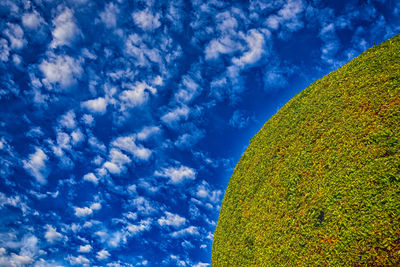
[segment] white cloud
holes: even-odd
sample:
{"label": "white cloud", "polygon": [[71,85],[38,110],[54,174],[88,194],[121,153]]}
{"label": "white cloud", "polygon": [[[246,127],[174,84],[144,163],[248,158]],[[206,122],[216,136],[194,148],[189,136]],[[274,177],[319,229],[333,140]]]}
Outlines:
{"label": "white cloud", "polygon": [[188,227],[178,231],[172,232],[171,235],[173,238],[177,238],[184,237],[189,235],[192,236],[199,235],[199,232],[197,227],[193,226],[190,226]]}
{"label": "white cloud", "polygon": [[40,184],[44,184],[47,182],[46,179],[48,175],[49,171],[47,167],[46,166],[46,162],[48,159],[47,155],[45,154],[41,148],[36,147],[36,149],[35,153],[34,153],[29,156],[29,160],[24,160],[23,162],[23,166],[27,172],[29,172]]}
{"label": "white cloud", "polygon": [[220,190],[212,190],[210,186],[206,181],[201,181],[203,182],[199,185],[198,186],[196,192],[196,196],[212,203],[216,203],[220,202],[222,195],[222,191]]}
{"label": "white cloud", "polygon": [[20,196],[11,197],[7,197],[5,194],[0,192],[0,208],[1,208],[7,205],[17,208],[20,208],[24,214],[28,210],[28,206],[26,204],[21,198]]}
{"label": "white cloud", "polygon": [[200,87],[189,75],[185,75],[182,80],[182,87],[175,95],[175,99],[179,102],[183,103],[187,103],[194,99],[199,93],[199,92],[201,88]]}
{"label": "white cloud", "polygon": [[155,30],[157,28],[161,26],[161,24],[159,20],[159,14],[153,14],[150,10],[146,9],[144,10],[139,11],[132,13],[132,17],[136,25],[139,26],[142,30],[149,31]]}
{"label": "white cloud", "polygon": [[115,28],[117,24],[117,16],[119,12],[119,8],[114,4],[112,3],[108,3],[110,4],[107,4],[104,11],[99,14],[101,21],[105,24],[107,28]]}
{"label": "white cloud", "polygon": [[102,165],[112,174],[118,175],[122,173],[125,169],[125,165],[130,163],[131,159],[126,155],[119,150],[114,148],[113,147],[110,151],[109,156],[109,160]]}
{"label": "white cloud", "polygon": [[96,257],[98,258],[96,259],[102,260],[107,259],[110,255],[111,257],[110,253],[106,250],[104,249],[98,252]]}
{"label": "white cloud", "polygon": [[81,143],[83,140],[84,142],[85,136],[79,128],[75,130],[71,133],[72,142],[70,142],[74,145],[77,145]]}
{"label": "white cloud", "polygon": [[158,176],[167,177],[169,178],[171,183],[174,184],[178,184],[182,183],[187,180],[194,180],[196,176],[196,173],[194,169],[182,165],[179,167],[174,167],[164,168],[163,167],[161,171],[155,171],[155,175]]}
{"label": "white cloud", "polygon": [[80,246],[78,252],[84,253],[88,253],[91,252],[92,248],[93,247],[89,244],[86,245]]}
{"label": "white cloud", "polygon": [[90,136],[88,140],[89,145],[93,148],[102,152],[106,152],[106,146],[98,139],[94,136]]}
{"label": "white cloud", "polygon": [[167,211],[165,211],[165,215],[158,219],[158,222],[160,226],[166,226],[164,225],[171,226],[177,228],[185,224],[186,222],[186,218],[182,217],[177,214],[174,214]]}
{"label": "white cloud", "polygon": [[99,180],[93,173],[89,173],[85,175],[84,174],[83,179],[86,181],[91,182],[96,185],[98,184],[98,180]]}
{"label": "white cloud", "polygon": [[266,23],[269,28],[275,30],[279,28],[280,21],[280,17],[279,17],[276,15],[271,15],[271,16],[267,18]]}
{"label": "white cloud", "polygon": [[133,235],[135,235],[141,232],[150,230],[151,226],[151,220],[149,217],[148,219],[142,220],[137,225],[129,224],[127,227],[128,232]]}
{"label": "white cloud", "polygon": [[46,225],[47,230],[45,234],[45,239],[46,237],[47,242],[52,243],[59,241],[63,239],[63,235],[61,233],[57,232],[55,228],[50,225]]}
{"label": "white cloud", "polygon": [[70,263],[70,264],[75,265],[88,266],[90,262],[90,260],[85,257],[81,255],[77,257],[71,256],[69,256],[68,259]]}
{"label": "white cloud", "polygon": [[9,267],[8,266],[12,267],[17,266],[15,267],[23,266],[27,266],[33,263],[34,261],[34,259],[29,256],[25,255],[18,255],[14,253],[11,253],[11,255],[9,257],[0,255],[0,265]]}
{"label": "white cloud", "polygon": [[124,90],[119,96],[120,101],[121,99],[121,107],[123,110],[127,108],[131,108],[142,105],[148,101],[149,93],[149,92],[154,95],[158,91],[153,87],[149,86],[147,83],[143,82],[138,82],[134,85],[130,84],[125,84],[125,87],[129,88],[129,90]]}
{"label": "white cloud", "polygon": [[137,135],[137,139],[141,141],[145,141],[146,140],[151,136],[160,132],[161,131],[159,127],[157,126],[145,126]]}
{"label": "white cloud", "polygon": [[90,206],[90,209],[95,210],[100,210],[102,206],[101,205],[100,203],[96,202],[94,204],[93,202]]}
{"label": "white cloud", "polygon": [[136,145],[135,141],[135,137],[134,135],[130,135],[130,136],[119,137],[112,142],[112,146],[116,147],[122,150],[130,153],[140,160],[147,160],[150,158],[152,151],[144,147],[141,145]]}
{"label": "white cloud", "polygon": [[187,118],[189,114],[190,110],[186,105],[182,105],[181,107],[177,107],[177,108],[173,110],[168,112],[161,117],[161,120],[165,123],[171,126],[173,124],[177,122],[182,118],[187,119]]}
{"label": "white cloud", "polygon": [[273,30],[277,30],[280,26],[288,31],[293,32],[302,28],[303,27],[303,23],[300,17],[304,9],[304,4],[302,0],[288,0],[278,12],[277,14],[273,14],[266,19],[265,24],[269,29]]}
{"label": "white cloud", "polygon": [[83,102],[81,104],[82,107],[87,109],[88,110],[92,113],[103,114],[106,112],[107,106],[107,102],[105,98],[101,97],[94,99]]}
{"label": "white cloud", "polygon": [[58,56],[51,55],[49,59],[43,60],[39,67],[43,74],[45,78],[41,81],[50,89],[54,88],[50,85],[57,85],[64,89],[74,85],[81,76],[83,72],[81,65],[82,61],[73,58],[66,55],[56,55]]}
{"label": "white cloud", "polygon": [[[129,35],[125,42],[125,52],[130,56],[129,60],[133,62],[136,67],[144,67],[148,70],[151,71],[155,69],[158,69],[162,71],[166,74],[165,63],[170,63],[175,65],[174,60],[181,55],[181,48],[175,44],[173,40],[169,37],[165,36],[161,37],[162,39],[157,42],[162,42],[157,45],[154,40],[150,40],[146,35],[140,35],[136,33]],[[153,81],[149,81],[149,83],[155,86],[159,86],[159,84],[163,80],[155,79]]]}
{"label": "white cloud", "polygon": [[153,206],[151,202],[145,198],[141,196],[139,196],[131,200],[131,205],[136,208],[138,212],[142,214],[147,215],[154,213],[156,210]]}
{"label": "white cloud", "polygon": [[41,25],[40,24],[44,23],[44,21],[43,19],[37,11],[32,11],[34,12],[22,14],[24,15],[22,17],[22,22],[25,28],[27,28],[33,30],[37,28]]}
{"label": "white cloud", "polygon": [[9,46],[8,48],[8,41],[2,38],[0,40],[0,60],[3,61],[8,61],[10,50]]}
{"label": "white cloud", "polygon": [[55,48],[59,46],[68,45],[72,43],[75,39],[78,34],[80,34],[80,30],[75,23],[75,19],[73,13],[70,9],[66,8],[63,12],[58,15],[53,21],[55,27],[52,32],[53,38],[52,43],[51,41],[50,47]]}
{"label": "white cloud", "polygon": [[206,46],[205,51],[205,57],[207,60],[218,59],[220,54],[229,54],[234,52],[241,48],[242,48],[242,46],[239,42],[235,41],[229,36],[224,36],[217,39],[215,39],[211,40],[209,44]]}
{"label": "white cloud", "polygon": [[94,122],[94,117],[92,115],[88,114],[84,114],[82,117],[82,121],[87,125],[89,126],[93,126]]}
{"label": "white cloud", "polygon": [[72,110],[69,111],[63,115],[62,116],[59,121],[60,125],[68,129],[74,129],[76,126],[76,119],[75,121],[76,116],[74,111]]}
{"label": "white cloud", "polygon": [[265,52],[264,48],[265,44],[264,34],[260,33],[258,30],[252,29],[248,31],[248,33],[242,38],[246,41],[248,48],[248,49],[242,56],[238,58],[236,57],[232,59],[232,62],[236,65],[241,67],[245,67],[247,65],[251,65],[257,62]]}
{"label": "white cloud", "polygon": [[175,142],[175,144],[178,148],[183,149],[193,147],[200,139],[204,137],[204,131],[199,129],[196,127],[190,127],[193,128],[189,131],[192,133],[185,133],[178,137],[178,138]]}
{"label": "white cloud", "polygon": [[[17,233],[14,229],[9,232],[4,232],[0,234],[3,247],[0,247],[0,266],[14,267],[31,266],[33,263],[35,258],[39,257],[38,239],[32,235],[26,235],[17,239]],[[10,254],[6,255],[8,251]]]}
{"label": "white cloud", "polygon": [[24,38],[24,33],[22,29],[19,25],[10,23],[6,23],[8,27],[4,30],[4,34],[8,37],[10,43],[10,47],[17,50],[22,49],[26,44],[27,43],[25,39]]}
{"label": "white cloud", "polygon": [[79,217],[85,217],[89,215],[93,214],[93,210],[91,208],[87,207],[81,208],[77,207],[73,208],[75,209],[75,215]]}

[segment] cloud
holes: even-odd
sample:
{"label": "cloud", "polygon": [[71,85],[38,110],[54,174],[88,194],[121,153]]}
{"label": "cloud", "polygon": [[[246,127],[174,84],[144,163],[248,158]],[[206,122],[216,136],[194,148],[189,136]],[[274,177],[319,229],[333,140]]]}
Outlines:
{"label": "cloud", "polygon": [[93,126],[95,121],[94,122],[94,117],[90,114],[84,114],[82,117],[82,119],[83,123],[87,125],[88,126]]}
{"label": "cloud", "polygon": [[[35,236],[30,234],[26,234],[17,238],[15,231],[12,230],[6,234],[0,233],[1,238],[3,247],[0,247],[0,266],[8,266],[12,267],[29,266],[34,262],[34,259],[40,256],[40,252],[38,246],[38,238]],[[12,253],[6,255],[7,251]]]}
{"label": "cloud", "polygon": [[124,170],[125,172],[125,165],[130,163],[131,159],[126,155],[119,150],[114,148],[113,147],[110,151],[109,156],[109,160],[102,165],[110,172],[110,173],[116,175],[120,175]]}
{"label": "cloud", "polygon": [[49,171],[47,167],[46,166],[46,162],[48,159],[47,155],[45,154],[41,148],[37,147],[35,153],[29,155],[29,159],[23,161],[23,166],[25,170],[29,173],[41,184],[45,184],[47,181],[46,179],[49,173]]}
{"label": "cloud", "polygon": [[101,205],[100,203],[96,202],[94,203],[92,203],[90,207],[92,210],[100,210],[102,206]]}
{"label": "cloud", "polygon": [[141,214],[145,215],[149,215],[157,211],[155,208],[158,207],[145,198],[141,196],[138,196],[130,201],[131,206],[137,209],[137,211]]}
{"label": "cloud", "polygon": [[179,238],[187,236],[196,236],[200,234],[198,228],[194,226],[190,226],[188,227],[178,231],[173,232],[169,235],[174,238]]}
{"label": "cloud", "polygon": [[75,130],[71,133],[71,134],[72,141],[70,142],[74,145],[77,145],[84,141],[85,137],[85,136],[79,128]]}
{"label": "cloud", "polygon": [[70,9],[66,8],[52,21],[55,27],[52,32],[53,39],[50,45],[51,48],[55,48],[59,46],[67,45],[71,45],[75,39],[80,33],[79,29],[75,23],[75,19],[73,13]]}
{"label": "cloud", "polygon": [[153,135],[154,135],[160,132],[161,131],[160,127],[156,126],[146,126],[137,134],[136,138],[141,141],[145,141],[146,140]]}
{"label": "cloud", "polygon": [[5,206],[11,206],[16,208],[20,208],[24,215],[29,208],[27,205],[20,196],[11,197],[7,197],[5,194],[0,192],[0,208],[2,208]]}
{"label": "cloud", "polygon": [[120,11],[118,7],[113,3],[110,3],[106,5],[104,11],[99,14],[101,21],[105,24],[107,28],[115,28],[117,24],[117,16]]}
{"label": "cloud", "polygon": [[135,140],[136,139],[135,135],[131,135],[129,136],[125,136],[116,138],[111,144],[113,146],[130,153],[136,157],[138,159],[146,161],[150,158],[152,151],[146,148],[141,145],[136,145]]}
{"label": "cloud", "polygon": [[150,10],[146,9],[144,10],[143,10],[132,13],[132,17],[136,25],[140,27],[142,30],[147,31],[152,31],[156,29],[161,26],[161,24],[159,20],[159,14],[153,14]]}
{"label": "cloud", "polygon": [[104,260],[111,256],[109,252],[106,250],[104,249],[98,252],[97,253],[96,258],[100,260]]}
{"label": "cloud", "polygon": [[185,75],[182,80],[181,86],[182,88],[175,94],[175,98],[178,102],[183,103],[187,103],[191,101],[199,94],[201,89],[199,85],[193,80],[193,78],[188,75]]}
{"label": "cloud", "polygon": [[75,215],[79,217],[85,217],[89,215],[93,214],[93,210],[87,207],[81,208],[77,207],[73,208],[75,209]]}
{"label": "cloud", "polygon": [[263,79],[264,83],[264,89],[268,91],[269,90],[271,90],[271,88],[281,88],[287,85],[288,83],[287,79],[285,75],[291,74],[295,68],[293,66],[292,69],[285,68],[278,66],[277,66],[266,67]]}
{"label": "cloud", "polygon": [[288,0],[278,12],[277,14],[273,14],[269,16],[265,22],[265,24],[269,29],[273,30],[277,30],[281,26],[285,30],[291,32],[297,31],[303,27],[303,23],[301,19],[301,15],[305,9],[304,4],[302,0]]}
{"label": "cloud", "polygon": [[26,44],[27,43],[25,39],[24,38],[24,33],[22,29],[19,25],[10,23],[6,23],[8,27],[4,30],[4,34],[8,37],[10,43],[10,47],[13,49],[18,50],[22,49]]}
{"label": "cloud", "polygon": [[240,67],[244,67],[247,65],[251,65],[257,62],[266,51],[264,50],[265,42],[264,34],[254,29],[252,29],[248,31],[248,33],[242,38],[246,41],[248,49],[242,56],[238,58],[236,57],[232,59],[232,62],[236,65]]}
{"label": "cloud", "polygon": [[8,61],[9,56],[10,52],[10,48],[8,47],[8,43],[6,39],[0,38],[0,60],[5,62]]}
{"label": "cloud", "polygon": [[67,259],[69,260],[69,261],[71,265],[75,265],[88,266],[90,264],[90,260],[85,257],[81,255],[77,256],[79,257],[70,256],[69,255]]}
{"label": "cloud", "polygon": [[165,211],[165,215],[158,219],[158,224],[161,226],[172,226],[176,228],[178,228],[186,223],[186,219],[185,218],[178,215],[179,214],[174,214],[167,211]]}
{"label": "cloud", "polygon": [[190,110],[186,105],[182,105],[181,107],[178,107],[164,114],[161,118],[162,121],[168,125],[171,126],[175,123],[182,119],[187,119],[189,114]]}
{"label": "cloud", "polygon": [[147,102],[149,97],[149,92],[154,95],[158,91],[153,87],[149,86],[147,83],[143,82],[138,82],[133,85],[131,84],[126,84],[123,86],[130,89],[123,91],[119,96],[120,101],[121,99],[121,109],[124,110],[128,108],[132,108],[135,107],[140,106]]}
{"label": "cloud", "polygon": [[250,121],[250,117],[246,115],[246,114],[244,111],[240,110],[235,110],[230,120],[229,121],[229,125],[233,126],[232,127],[240,129],[245,127],[246,126],[247,126]]}
{"label": "cloud", "polygon": [[22,24],[23,24],[25,28],[27,28],[31,30],[37,29],[40,25],[44,23],[44,21],[43,19],[38,12],[34,10],[33,12],[29,13],[24,13],[22,16]]}
{"label": "cloud", "polygon": [[[161,51],[153,46],[147,46],[142,37],[135,33],[130,35],[125,41],[125,52],[131,56],[131,60],[133,61],[135,66],[140,67],[146,67],[150,69],[152,67],[152,63],[157,63],[159,68],[163,66],[163,59],[161,55]],[[167,60],[169,58],[173,59],[172,55],[165,54],[164,59]],[[179,48],[172,52],[179,54]]]}
{"label": "cloud", "polygon": [[85,175],[84,174],[83,179],[86,181],[91,182],[96,185],[98,184],[98,180],[99,180],[93,173],[89,173]]}
{"label": "cloud", "polygon": [[56,230],[53,226],[49,225],[46,225],[46,228],[47,230],[45,234],[45,239],[46,237],[47,242],[52,243],[62,240],[64,236],[58,232]]}
{"label": "cloud", "polygon": [[206,181],[202,181],[201,184],[198,185],[196,190],[196,194],[195,195],[199,198],[208,201],[212,203],[218,203],[221,201],[222,195],[222,191],[220,190],[212,190],[210,186]]}
{"label": "cloud", "polygon": [[92,215],[94,210],[100,210],[101,208],[101,204],[99,203],[92,203],[90,207],[84,207],[82,208],[78,207],[74,207],[76,217],[85,217],[91,215]]}
{"label": "cloud", "polygon": [[243,47],[239,42],[233,40],[232,37],[228,36],[223,36],[223,37],[216,39],[211,40],[209,44],[206,46],[205,51],[205,56],[206,60],[211,60],[219,58],[220,54],[229,54],[234,52]]}
{"label": "cloud", "polygon": [[43,74],[45,78],[41,81],[47,86],[48,89],[53,89],[52,85],[60,87],[60,89],[65,89],[70,87],[75,84],[82,74],[83,70],[81,66],[82,62],[81,60],[78,60],[66,55],[51,55],[47,60],[43,60],[39,67]]}
{"label": "cloud", "polygon": [[0,265],[3,266],[13,266],[11,267],[18,266],[26,266],[32,264],[34,261],[34,259],[29,256],[25,255],[18,255],[12,252],[10,256],[1,255],[0,253]]}
{"label": "cloud", "polygon": [[334,23],[331,23],[323,25],[319,33],[319,36],[323,42],[323,44],[321,47],[321,59],[326,63],[333,66],[334,67],[338,67],[343,64],[343,63],[336,58],[336,55],[341,46],[340,41],[337,35],[336,31],[336,27]]}
{"label": "cloud", "polygon": [[141,232],[150,230],[151,228],[151,220],[149,217],[148,219],[142,220],[136,225],[132,224],[128,224],[127,228],[128,232],[132,235],[135,235]]}
{"label": "cloud", "polygon": [[92,149],[94,149],[101,152],[106,152],[106,146],[98,139],[94,136],[89,136],[88,142]]}
{"label": "cloud", "polygon": [[63,115],[61,117],[59,121],[60,125],[68,129],[74,129],[76,126],[76,116],[74,111],[72,110],[69,111]]}
{"label": "cloud", "polygon": [[166,177],[170,179],[170,183],[175,184],[180,184],[186,181],[187,180],[194,180],[196,176],[196,173],[194,169],[182,165],[179,167],[174,167],[164,168],[163,167],[161,171],[155,171],[155,175],[157,176]]}
{"label": "cloud", "polygon": [[88,253],[92,251],[92,246],[89,244],[85,245],[81,246],[83,245],[81,245],[78,250],[78,252],[84,253]]}
{"label": "cloud", "polygon": [[178,138],[175,143],[176,146],[181,149],[190,148],[194,146],[197,142],[205,136],[205,131],[203,130],[201,130],[194,126],[190,127],[190,135],[189,133],[185,133],[178,137]]}
{"label": "cloud", "polygon": [[233,53],[237,51],[242,51],[244,48],[240,40],[240,36],[238,36],[238,22],[231,12],[225,11],[216,15],[216,28],[219,34],[218,38],[215,38],[210,41],[205,48],[205,56],[206,60],[211,60],[218,59],[221,54],[229,54]]}
{"label": "cloud", "polygon": [[98,98],[86,101],[81,103],[81,107],[85,108],[92,113],[97,114],[103,114],[106,112],[107,108],[107,102],[105,98],[101,97]]}

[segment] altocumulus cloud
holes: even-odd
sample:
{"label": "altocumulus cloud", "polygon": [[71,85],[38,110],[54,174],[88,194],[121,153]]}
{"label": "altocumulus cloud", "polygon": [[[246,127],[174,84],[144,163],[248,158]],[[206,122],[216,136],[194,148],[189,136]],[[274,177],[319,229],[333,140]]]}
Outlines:
{"label": "altocumulus cloud", "polygon": [[28,160],[24,160],[23,163],[25,170],[29,172],[40,184],[44,184],[47,182],[46,179],[48,175],[49,171],[46,165],[46,161],[49,160],[47,156],[41,148],[36,147],[36,151],[32,154],[30,155]]}
{"label": "altocumulus cloud", "polygon": [[325,1],[282,0],[270,1],[115,1],[60,0],[46,1],[2,0],[0,4],[2,19],[0,26],[0,204],[3,226],[0,230],[0,266],[209,266],[213,235],[224,191],[237,161],[252,135],[280,107],[307,84],[340,66],[372,45],[399,33],[400,5],[394,1],[339,1],[341,8]]}
{"label": "altocumulus cloud", "polygon": [[189,167],[181,165],[181,166],[177,167],[173,167],[163,168],[161,170],[157,170],[155,173],[156,176],[160,176],[169,178],[170,179],[170,183],[175,184],[180,184],[186,181],[187,180],[194,180],[196,176],[196,174],[195,170]]}

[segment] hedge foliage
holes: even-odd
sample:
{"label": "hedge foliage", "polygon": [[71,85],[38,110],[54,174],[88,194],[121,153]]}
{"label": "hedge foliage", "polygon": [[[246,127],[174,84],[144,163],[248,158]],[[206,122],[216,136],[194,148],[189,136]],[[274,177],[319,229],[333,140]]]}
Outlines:
{"label": "hedge foliage", "polygon": [[339,69],[316,81],[292,99],[273,116],[251,140],[250,144],[235,168],[224,197],[213,241],[212,266],[219,266],[377,266],[400,266],[400,34],[378,45],[371,48]]}

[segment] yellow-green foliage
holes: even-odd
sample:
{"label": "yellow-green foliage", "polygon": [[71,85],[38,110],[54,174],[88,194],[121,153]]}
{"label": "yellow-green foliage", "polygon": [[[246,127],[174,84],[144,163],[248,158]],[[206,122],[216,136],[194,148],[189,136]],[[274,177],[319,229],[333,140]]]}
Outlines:
{"label": "yellow-green foliage", "polygon": [[400,34],[367,51],[344,66],[315,82],[291,100],[269,120],[255,136],[237,165],[226,191],[214,237],[212,259],[212,266],[305,266],[309,265],[350,266],[378,265],[383,266],[400,265]]}

